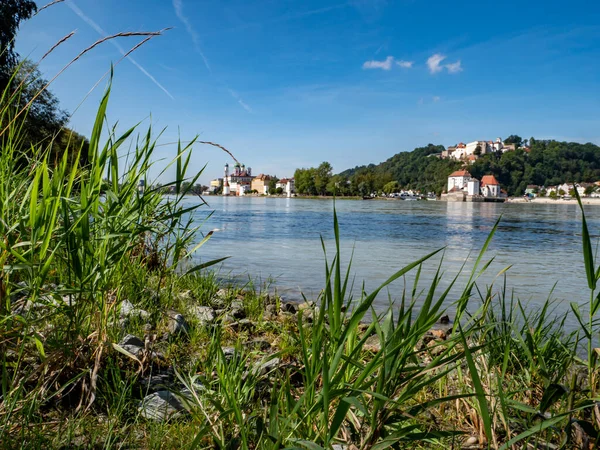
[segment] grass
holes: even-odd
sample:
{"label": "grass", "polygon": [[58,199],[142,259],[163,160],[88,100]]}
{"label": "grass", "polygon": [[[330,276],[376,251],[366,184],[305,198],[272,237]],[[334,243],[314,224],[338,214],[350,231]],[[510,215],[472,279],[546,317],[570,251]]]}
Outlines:
{"label": "grass", "polygon": [[[499,273],[502,286],[480,286],[477,281],[494,260],[485,256],[498,222],[481,249],[465,286],[457,286],[458,275],[442,290],[443,249],[439,249],[394,272],[378,289],[351,296],[351,262],[346,265],[340,250],[341,235],[334,208],[334,251],[330,256],[323,240],[325,285],[316,303],[305,302],[300,309],[269,293],[268,286],[231,286],[206,269],[221,260],[191,266],[192,256],[210,236],[200,240],[192,212],[204,203],[189,207],[183,199],[200,174],[188,174],[192,143],[180,144],[173,162],[175,195],[164,198],[148,179],[156,142],[151,128],[134,139],[136,127],[120,135],[106,125],[105,114],[111,89],[107,90],[100,104],[90,141],[90,163],[79,167],[78,148],[69,148],[56,166],[48,162],[48,145],[22,149],[17,115],[9,106],[3,107],[0,122],[10,124],[0,136],[0,364],[0,439],[3,448],[113,448],[330,449],[343,444],[347,449],[460,448],[468,442],[474,448],[596,448],[598,437],[600,410],[597,404],[598,350],[594,348],[600,304],[596,291],[600,270],[596,268],[585,217],[582,221],[582,254],[591,298],[585,314],[574,304],[571,311],[581,325],[579,332],[566,332],[565,317],[555,317],[549,299],[539,309],[531,309],[506,289],[506,270]],[[144,418],[138,405],[157,389],[169,389],[179,400],[183,411],[165,422]],[[376,314],[372,306],[384,288],[412,271],[416,279],[384,313]],[[432,331],[450,305],[457,313],[450,333]],[[434,280],[423,286],[419,278],[424,265],[433,264],[438,259]],[[142,338],[143,348],[135,352],[120,341],[128,333]],[[131,303],[138,312],[123,318],[124,301]],[[175,330],[173,317],[182,313],[186,326]],[[215,316],[205,320],[197,311],[204,306]],[[586,346],[586,358],[577,357],[581,342]],[[122,149],[129,142],[135,143],[131,151]],[[140,179],[150,188],[138,190]],[[162,388],[151,387],[158,377]]]}

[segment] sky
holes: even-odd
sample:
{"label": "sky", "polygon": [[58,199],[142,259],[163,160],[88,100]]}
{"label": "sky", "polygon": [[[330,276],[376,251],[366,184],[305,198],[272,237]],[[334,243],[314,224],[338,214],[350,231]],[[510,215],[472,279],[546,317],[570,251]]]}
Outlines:
{"label": "sky", "polygon": [[[61,37],[76,32],[39,63],[45,78],[51,79],[78,54],[102,37],[121,32],[151,32],[168,29],[121,59],[144,38],[131,36],[106,41],[85,54],[52,82],[51,89],[71,115],[70,127],[89,137],[99,102],[107,83],[106,72],[115,64],[108,118],[121,131],[139,123],[141,134],[151,125],[158,140],[153,177],[176,155],[175,141],[195,138],[220,143],[256,173],[290,177],[298,167],[311,167],[328,160],[336,173],[355,166],[383,161],[395,154],[432,143],[446,145],[518,134],[522,137],[600,143],[600,1],[521,1],[321,0],[66,0],[56,3],[22,24],[15,45],[20,55],[37,62]],[[224,163],[233,160],[216,147],[195,144],[190,168],[195,172],[207,165],[201,179],[203,183],[222,175]],[[172,176],[169,171],[158,180],[165,183]]]}

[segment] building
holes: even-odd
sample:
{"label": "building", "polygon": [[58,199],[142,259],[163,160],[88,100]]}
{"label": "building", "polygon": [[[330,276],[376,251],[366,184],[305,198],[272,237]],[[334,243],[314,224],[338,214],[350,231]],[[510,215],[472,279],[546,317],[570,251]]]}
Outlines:
{"label": "building", "polygon": [[240,193],[244,193],[251,189],[251,185],[252,181],[255,177],[252,176],[250,166],[246,170],[246,166],[237,162],[234,166],[233,172],[229,175],[229,166],[226,162],[224,170],[223,189],[223,195],[240,195]]}
{"label": "building", "polygon": [[467,144],[461,142],[455,146],[448,147],[447,150],[442,151],[441,158],[449,158],[459,160],[465,160],[471,163],[475,161],[479,156],[495,152],[499,152],[514,151],[516,147],[515,144],[505,144],[500,137],[493,141],[485,141],[481,140],[477,141],[473,141]]}
{"label": "building", "polygon": [[294,178],[290,178],[290,179],[283,178],[276,183],[276,188],[282,188],[287,197],[291,197],[295,192],[295,182]]}
{"label": "building", "polygon": [[208,190],[212,193],[216,193],[223,185],[223,178],[219,178],[211,180],[210,185],[210,189]]}
{"label": "building", "polygon": [[466,189],[468,182],[472,180],[472,177],[470,173],[463,169],[458,171],[453,172],[448,178],[448,193],[455,191],[461,191]]}
{"label": "building", "polygon": [[501,188],[499,183],[493,175],[484,175],[481,181],[481,194],[485,197],[497,197],[495,198],[501,197]]}
{"label": "building", "polygon": [[254,178],[251,183],[251,189],[257,192],[262,195],[267,195],[269,192],[269,183],[273,177],[264,174],[260,174]]}

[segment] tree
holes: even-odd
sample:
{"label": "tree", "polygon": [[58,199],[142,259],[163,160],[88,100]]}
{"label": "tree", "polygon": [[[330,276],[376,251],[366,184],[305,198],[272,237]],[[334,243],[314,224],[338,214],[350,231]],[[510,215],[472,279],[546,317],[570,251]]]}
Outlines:
{"label": "tree", "polygon": [[477,156],[480,156],[482,152],[482,149],[480,145],[477,145],[475,149],[473,154]]}
{"label": "tree", "polygon": [[390,194],[398,192],[400,190],[400,186],[398,182],[396,181],[391,181],[384,185],[383,189],[382,189],[384,193],[389,195]]}
{"label": "tree", "polygon": [[333,168],[329,162],[322,162],[319,166],[314,173],[314,183],[316,191],[320,195],[327,195],[327,186],[332,175]]}
{"label": "tree", "polygon": [[558,191],[558,195],[562,197],[563,196],[566,194],[564,190],[563,189],[559,189]]}
{"label": "tree", "polygon": [[589,196],[596,191],[597,187],[598,186],[591,184],[593,185],[589,185],[585,188],[584,193],[585,196]]}
{"label": "tree", "polygon": [[539,191],[537,195],[540,197],[546,197],[547,191],[544,189],[543,189]]}
{"label": "tree", "polygon": [[0,94],[5,90],[18,61],[18,55],[14,50],[15,37],[21,21],[28,19],[37,11],[37,7],[34,1],[28,0],[2,0],[0,3]]}
{"label": "tree", "polygon": [[283,194],[283,189],[282,187],[278,187],[275,192],[278,196],[279,195]]}
{"label": "tree", "polygon": [[549,197],[550,198],[554,200],[557,199],[558,196],[556,191],[554,190],[550,192]]}
{"label": "tree", "polygon": [[523,140],[520,136],[516,135],[511,135],[503,141],[506,144],[515,144],[515,147],[519,148],[522,144]]}

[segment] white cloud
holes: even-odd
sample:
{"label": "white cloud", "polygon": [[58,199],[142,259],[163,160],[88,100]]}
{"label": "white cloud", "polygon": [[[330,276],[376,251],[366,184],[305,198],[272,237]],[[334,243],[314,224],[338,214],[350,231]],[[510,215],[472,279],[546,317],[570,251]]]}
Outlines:
{"label": "white cloud", "polygon": [[385,60],[381,61],[374,60],[368,61],[367,61],[362,65],[363,69],[380,69],[388,71],[391,69],[394,58],[393,56],[388,56]]}
{"label": "white cloud", "polygon": [[447,58],[444,54],[437,53],[427,58],[427,65],[431,74],[434,74],[440,72],[445,69],[450,73],[457,73],[463,70],[461,66],[461,61],[459,60],[455,62],[442,65],[441,63]]}
{"label": "white cloud", "polygon": [[447,57],[441,54],[437,53],[428,58],[427,61],[427,65],[429,69],[432,74],[439,72],[443,70],[443,66],[439,64]]}
{"label": "white cloud", "polygon": [[413,61],[409,61],[399,60],[401,61],[397,61],[397,65],[401,67],[402,68],[412,68],[414,63]]}
{"label": "white cloud", "polygon": [[440,101],[441,99],[441,97],[439,96],[433,96],[432,98],[433,102],[437,102],[436,103]]}
{"label": "white cloud", "polygon": [[[103,29],[72,2],[68,2],[67,5],[70,9],[100,35],[107,38],[108,34]],[[128,54],[127,59],[155,84],[158,87],[167,95],[174,100],[174,98],[168,90],[163,86],[142,66],[132,57]],[[114,39],[108,40],[123,56],[126,52],[120,44]]]}
{"label": "white cloud", "polygon": [[462,71],[461,62],[459,59],[457,62],[448,64],[445,66],[447,69],[449,73],[457,73]]}

